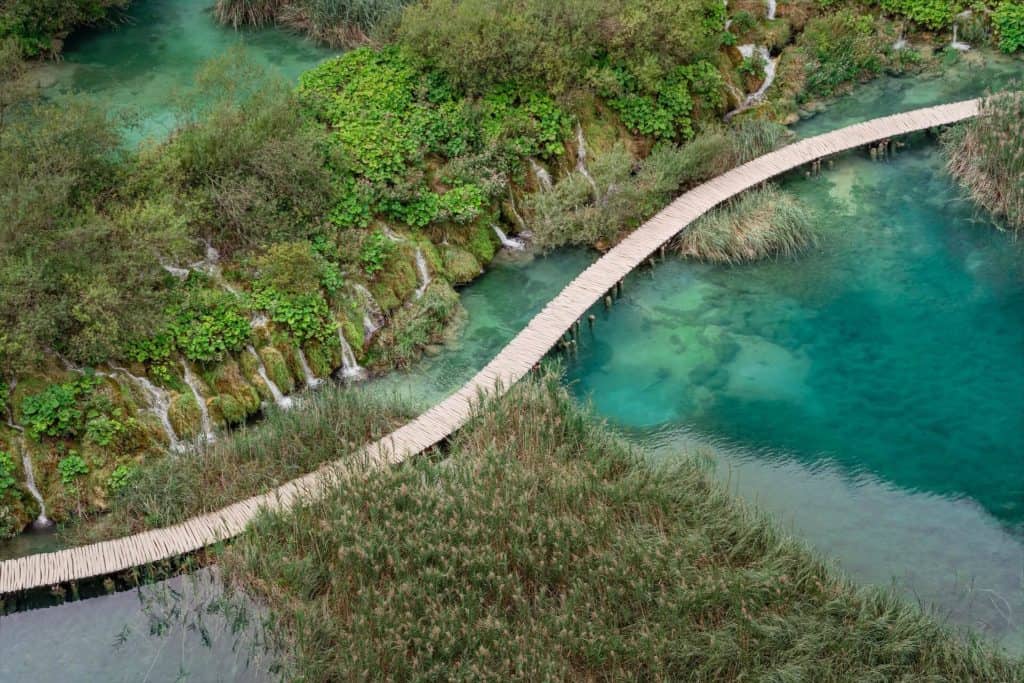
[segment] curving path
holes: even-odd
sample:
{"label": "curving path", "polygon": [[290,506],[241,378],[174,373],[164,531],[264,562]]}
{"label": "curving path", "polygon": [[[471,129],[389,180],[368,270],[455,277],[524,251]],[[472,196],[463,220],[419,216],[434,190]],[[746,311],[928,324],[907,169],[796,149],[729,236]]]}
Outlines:
{"label": "curving path", "polygon": [[[442,441],[469,420],[481,394],[501,393],[525,375],[558,342],[562,335],[617,283],[694,220],[723,201],[791,169],[843,151],[907,133],[958,122],[978,115],[980,100],[969,100],[880,118],[802,140],[748,162],[681,195],[579,275],[533,319],[497,356],[458,391],[399,429],[363,449],[361,463],[378,467],[396,464]],[[111,574],[189,553],[239,534],[262,508],[286,508],[301,500],[320,496],[352,463],[335,462],[270,491],[176,525],[100,543],[0,562],[0,594]]]}

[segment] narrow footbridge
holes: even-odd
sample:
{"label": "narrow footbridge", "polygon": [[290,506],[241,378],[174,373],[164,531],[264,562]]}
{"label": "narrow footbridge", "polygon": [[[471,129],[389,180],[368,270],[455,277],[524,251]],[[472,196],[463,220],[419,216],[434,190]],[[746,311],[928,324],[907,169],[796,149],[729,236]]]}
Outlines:
{"label": "narrow footbridge", "polygon": [[[575,323],[617,283],[702,214],[742,192],[787,171],[841,152],[919,130],[951,124],[978,115],[980,100],[970,100],[879,118],[794,143],[748,162],[681,195],[584,271],[554,298],[495,358],[460,389],[412,421],[363,449],[363,461],[378,468],[399,463],[435,445],[467,423],[481,394],[493,394],[508,388],[530,371]],[[127,569],[180,556],[240,534],[261,509],[282,509],[322,495],[345,469],[346,464],[337,461],[263,494],[172,526],[99,543],[0,562],[0,594],[118,573]]]}

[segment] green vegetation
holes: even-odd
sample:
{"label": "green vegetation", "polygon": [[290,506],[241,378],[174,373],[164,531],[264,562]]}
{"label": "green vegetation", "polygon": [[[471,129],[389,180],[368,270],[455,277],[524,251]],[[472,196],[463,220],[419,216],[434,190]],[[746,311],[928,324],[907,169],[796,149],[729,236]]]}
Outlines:
{"label": "green vegetation", "polygon": [[1024,4],[1010,1],[1004,1],[999,4],[992,16],[992,22],[998,33],[1000,49],[1007,53],[1011,53],[1024,48]]}
{"label": "green vegetation", "polygon": [[264,514],[221,558],[231,578],[255,591],[270,609],[268,631],[278,637],[289,681],[357,680],[369,671],[400,680],[765,680],[1017,680],[1024,670],[974,642],[965,643],[915,608],[880,590],[856,590],[770,523],[737,502],[708,478],[701,453],[688,453],[669,464],[652,466],[574,404],[554,374],[522,381],[503,399],[487,403],[445,451],[396,469],[351,476],[325,499],[285,514]]}
{"label": "green vegetation", "polygon": [[984,100],[981,109],[981,115],[944,133],[943,143],[948,159],[948,167],[953,176],[969,191],[973,199],[990,213],[1003,220],[1008,228],[1019,233],[1024,231],[1024,94],[1014,91],[994,95]]}
{"label": "green vegetation", "polygon": [[315,39],[333,47],[348,47],[366,42],[377,27],[396,18],[402,9],[410,0],[218,0],[213,10],[219,21],[237,28],[244,26],[262,26],[278,24],[307,33]]}
{"label": "green vegetation", "polygon": [[323,463],[336,460],[356,459],[361,448],[386,434],[413,417],[411,409],[395,398],[370,398],[359,391],[330,386],[323,389],[303,402],[302,411],[271,411],[257,429],[242,428],[214,444],[202,446],[197,452],[177,457],[151,460],[138,465],[118,465],[106,479],[111,495],[107,512],[94,518],[83,518],[62,531],[70,543],[84,543],[118,537],[147,529],[167,526],[264,492],[314,470]]}
{"label": "green vegetation", "polygon": [[112,10],[124,8],[129,4],[129,0],[6,0],[0,7],[0,43],[11,37],[24,57],[51,57],[59,55],[64,40],[76,27],[100,23],[106,19]]}
{"label": "green vegetation", "polygon": [[684,257],[706,262],[731,264],[753,261],[771,257],[794,257],[817,243],[819,224],[813,213],[791,194],[770,185],[765,187],[748,191],[697,220],[676,239],[675,248]]}

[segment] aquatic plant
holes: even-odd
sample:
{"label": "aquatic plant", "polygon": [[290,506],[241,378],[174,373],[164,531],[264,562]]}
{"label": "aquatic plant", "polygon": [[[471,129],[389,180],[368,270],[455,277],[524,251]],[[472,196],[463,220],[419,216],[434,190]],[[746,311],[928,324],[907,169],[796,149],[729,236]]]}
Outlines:
{"label": "aquatic plant", "polygon": [[1016,91],[994,94],[982,101],[980,116],[944,132],[942,139],[950,172],[968,190],[975,201],[1005,223],[1011,230],[1024,231],[1024,146],[1024,94]]}
{"label": "aquatic plant", "polygon": [[448,447],[399,468],[352,475],[324,499],[285,513],[263,515],[226,551],[221,562],[236,585],[246,585],[269,607],[268,632],[275,635],[287,679],[315,682],[358,679],[368,670],[404,680],[737,680],[794,677],[804,680],[1015,680],[1024,673],[1020,665],[974,642],[963,642],[936,621],[884,590],[856,590],[771,522],[737,502],[705,473],[706,452],[682,453],[669,464],[652,465],[572,401],[555,374],[525,379],[501,400],[487,401]]}

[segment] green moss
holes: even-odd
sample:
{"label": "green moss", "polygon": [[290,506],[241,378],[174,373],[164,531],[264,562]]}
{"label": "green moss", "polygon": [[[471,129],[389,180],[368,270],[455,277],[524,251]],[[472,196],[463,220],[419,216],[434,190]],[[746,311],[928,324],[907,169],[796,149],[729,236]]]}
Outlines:
{"label": "green moss", "polygon": [[258,352],[263,361],[268,376],[278,387],[283,393],[291,393],[295,388],[295,376],[289,369],[288,363],[284,355],[276,348],[272,346],[266,346],[259,349]]}
{"label": "green moss", "polygon": [[478,277],[481,271],[481,264],[470,252],[457,246],[448,245],[441,247],[444,269],[452,283],[457,284],[467,283]]}
{"label": "green moss", "polygon": [[176,434],[183,439],[191,438],[201,433],[201,417],[198,405],[190,391],[177,394],[171,399],[168,414],[169,420]]}
{"label": "green moss", "polygon": [[213,398],[209,403],[209,408],[211,413],[211,417],[216,421],[225,423],[231,425],[236,425],[244,423],[249,413],[244,405],[233,396],[229,394],[222,394]]}
{"label": "green moss", "polygon": [[[254,414],[260,410],[260,395],[245,377],[239,364],[232,360],[218,366],[213,373],[212,386],[215,393],[221,396],[230,396],[233,400],[246,415]],[[255,362],[249,353],[242,356],[248,356],[251,362]],[[227,420],[232,423],[237,420]]]}
{"label": "green moss", "polygon": [[465,245],[468,251],[480,262],[484,264],[490,263],[497,251],[498,244],[497,239],[492,229],[488,223],[482,221],[472,226],[473,231]]}
{"label": "green moss", "polygon": [[340,356],[335,352],[339,345],[335,342],[336,336],[332,336],[328,343],[308,342],[303,348],[310,367],[315,375],[319,378],[329,377],[335,369],[341,365]]}
{"label": "green moss", "polygon": [[434,279],[421,298],[408,306],[402,307],[395,312],[389,325],[376,336],[367,357],[367,364],[373,367],[387,368],[407,365],[416,359],[424,346],[440,341],[445,325],[459,309],[459,296],[447,282],[441,279]]}
{"label": "green moss", "polygon": [[358,357],[365,344],[365,331],[361,323],[356,323],[347,319],[339,320],[345,338],[353,349]]}

